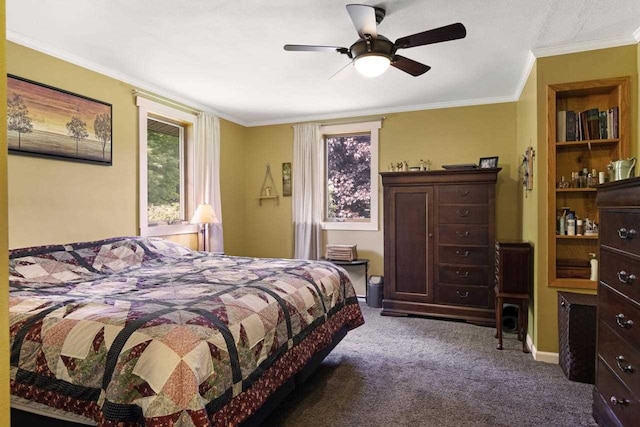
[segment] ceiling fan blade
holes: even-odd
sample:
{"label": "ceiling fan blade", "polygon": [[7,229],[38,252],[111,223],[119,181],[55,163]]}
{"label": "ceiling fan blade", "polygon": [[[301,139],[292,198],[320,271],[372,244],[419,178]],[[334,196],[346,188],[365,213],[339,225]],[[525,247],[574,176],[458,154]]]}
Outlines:
{"label": "ceiling fan blade", "polygon": [[430,70],[431,68],[430,66],[423,64],[405,57],[399,55],[395,55],[390,65],[403,71],[415,77],[419,76]]}
{"label": "ceiling fan blade", "polygon": [[348,49],[346,48],[334,46],[329,46],[307,45],[296,45],[288,44],[284,46],[284,51],[317,51],[324,52],[322,51],[331,52],[337,52],[342,53],[342,51],[348,51]]}
{"label": "ceiling fan blade", "polygon": [[330,77],[329,76],[329,80],[344,80],[351,76],[353,74],[353,70],[355,69],[353,66],[353,61],[351,61],[335,73]]}
{"label": "ceiling fan blade", "polygon": [[360,37],[363,38],[365,34],[370,34],[373,38],[377,38],[377,26],[375,8],[371,6],[360,4],[348,4],[346,7],[352,21]]}
{"label": "ceiling fan blade", "polygon": [[466,29],[463,24],[459,23],[453,24],[430,30],[415,34],[400,38],[396,40],[395,45],[398,49],[407,48],[442,42],[464,38],[466,35]]}

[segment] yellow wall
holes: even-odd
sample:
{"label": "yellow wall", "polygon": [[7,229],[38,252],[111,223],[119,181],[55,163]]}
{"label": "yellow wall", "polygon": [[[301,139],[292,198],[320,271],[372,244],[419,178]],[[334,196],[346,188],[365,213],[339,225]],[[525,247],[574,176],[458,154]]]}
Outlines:
{"label": "yellow wall", "polygon": [[138,164],[137,111],[131,91],[132,87],[124,83],[13,43],[7,43],[7,67],[9,73],[106,102],[113,104],[113,166],[107,166],[14,155],[9,155],[9,243],[12,248],[45,244],[73,242],[137,234],[137,168]]}
{"label": "yellow wall", "polygon": [[246,154],[246,128],[231,122],[220,119],[221,151],[220,150],[221,164],[220,177],[221,183],[221,197],[225,254],[230,255],[245,255],[246,226],[245,213],[245,185],[247,173]]}
{"label": "yellow wall", "polygon": [[[545,176],[541,172],[545,169],[539,166],[544,164],[546,145],[538,145],[537,124],[537,69],[534,65],[526,82],[521,95],[517,103],[517,156],[523,156],[528,146],[532,146],[535,150],[533,180],[533,190],[525,192],[521,187],[518,193],[518,204],[522,213],[520,222],[521,234],[520,238],[534,243],[534,272],[537,271],[537,267],[541,262],[539,251],[539,246],[535,244],[538,240],[538,212],[539,188],[546,183]],[[537,335],[536,320],[538,316],[536,299],[532,297],[529,308],[529,328],[528,332],[535,344]],[[533,295],[535,296],[538,282],[534,280],[534,290]]]}
{"label": "yellow wall", "polygon": [[[8,166],[9,192],[9,246],[13,248],[46,244],[92,240],[116,236],[138,235],[138,118],[131,85],[16,44],[8,42],[7,47],[7,67],[9,73],[110,103],[113,107],[113,166],[107,166],[14,155],[9,156]],[[229,206],[223,213],[225,244],[231,254],[241,253],[244,240],[243,213],[237,214],[237,205],[243,206],[244,176],[242,159],[245,145],[245,128],[221,119],[221,189],[223,206]],[[198,241],[195,235],[167,236],[176,242],[195,248]]]}
{"label": "yellow wall", "polygon": [[[500,157],[499,164],[503,169],[499,176],[497,191],[497,233],[499,238],[516,238],[519,234],[518,222],[521,217],[516,203],[518,158],[516,154],[516,103],[498,104],[401,113],[387,115],[380,130],[379,163],[380,171],[386,171],[388,163],[406,160],[412,165],[416,165],[420,159],[431,159],[434,168],[439,168],[444,164],[477,162],[480,157],[496,155]],[[264,177],[266,164],[270,163],[277,189],[281,194],[281,162],[292,162],[293,148],[293,132],[291,124],[249,128],[247,141],[246,222],[247,237],[246,252],[249,256],[290,257],[293,253],[293,236],[291,198],[280,198],[280,204],[267,200],[259,206],[256,199]],[[382,189],[380,185],[380,231],[330,231],[324,233],[324,243],[356,243],[361,256],[371,259],[370,274],[383,274]]]}
{"label": "yellow wall", "polygon": [[536,254],[538,259],[542,261],[537,263],[535,293],[535,334],[534,343],[539,351],[558,352],[557,297],[557,291],[562,290],[575,292],[577,290],[550,288],[546,284],[548,243],[546,239],[547,227],[547,180],[546,119],[547,115],[546,94],[547,86],[553,84],[623,76],[631,76],[631,154],[635,156],[638,152],[638,47],[634,45],[537,59],[537,123],[538,147],[537,156],[538,174],[541,179],[536,182],[538,209],[538,238],[535,242],[537,249]]}
{"label": "yellow wall", "polygon": [[[8,306],[8,244],[7,203],[7,161],[6,120],[2,119],[0,126],[0,285],[0,406],[0,426],[9,426],[9,345]],[[6,65],[5,54],[6,42],[3,36],[0,42],[0,99],[6,99]],[[0,30],[3,35],[5,31],[5,0],[0,0]],[[6,102],[0,102],[0,117],[6,117]]]}

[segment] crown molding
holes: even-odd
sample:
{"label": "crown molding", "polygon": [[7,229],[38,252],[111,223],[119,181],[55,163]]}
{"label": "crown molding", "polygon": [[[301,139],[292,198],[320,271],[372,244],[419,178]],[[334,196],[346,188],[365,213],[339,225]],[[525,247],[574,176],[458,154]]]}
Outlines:
{"label": "crown molding", "polygon": [[514,102],[513,96],[505,96],[503,97],[496,97],[444,102],[395,107],[360,110],[353,110],[341,112],[303,116],[297,116],[279,119],[250,122],[245,126],[249,127],[264,126],[282,124],[290,124],[300,122],[330,120],[334,119],[363,117],[375,115],[380,115],[425,110],[440,109],[481,105]]}
{"label": "crown molding", "polygon": [[533,55],[537,58],[560,55],[615,47],[633,44],[637,43],[636,36],[639,30],[631,36],[624,36],[620,37],[596,40],[553,46],[532,49]]}
{"label": "crown molding", "polygon": [[53,47],[39,41],[33,39],[11,30],[6,29],[6,39],[10,41],[67,62],[112,78],[134,86],[138,89],[154,93],[169,100],[178,102],[188,107],[201,111],[216,115],[226,120],[239,124],[243,126],[248,126],[245,122],[221,112],[213,108],[173,92],[154,85],[126,74],[101,65],[78,56],[64,50]]}
{"label": "crown molding", "polygon": [[636,42],[640,43],[640,26],[633,34],[633,36],[636,41]]}
{"label": "crown molding", "polygon": [[534,54],[530,51],[529,51],[527,59],[517,87],[513,98],[516,101],[518,101],[520,97],[532,70],[535,64],[536,58]]}

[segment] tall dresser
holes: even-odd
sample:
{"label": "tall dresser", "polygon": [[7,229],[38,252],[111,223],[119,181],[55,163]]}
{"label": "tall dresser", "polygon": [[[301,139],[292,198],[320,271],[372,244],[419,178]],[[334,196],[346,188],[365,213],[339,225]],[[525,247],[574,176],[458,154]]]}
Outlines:
{"label": "tall dresser", "polygon": [[381,172],[384,189],[384,293],[382,315],[420,314],[459,319],[490,325],[495,325],[495,299],[493,278],[495,250],[495,186],[500,168],[467,170],[416,172]]}
{"label": "tall dresser", "polygon": [[598,187],[597,202],[600,215],[600,259],[597,314],[598,319],[596,381],[593,396],[593,415],[599,425],[610,426],[636,426],[640,419],[640,201],[640,178],[634,178],[601,185]]}

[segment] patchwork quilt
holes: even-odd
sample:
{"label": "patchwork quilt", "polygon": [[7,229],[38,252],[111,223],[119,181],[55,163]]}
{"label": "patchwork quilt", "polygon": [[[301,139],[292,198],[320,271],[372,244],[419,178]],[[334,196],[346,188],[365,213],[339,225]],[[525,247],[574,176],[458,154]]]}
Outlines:
{"label": "patchwork quilt", "polygon": [[104,426],[124,426],[142,423],[146,426],[182,426],[237,425],[258,409],[279,386],[294,375],[343,328],[352,329],[364,323],[353,288],[344,270],[330,263],[315,261],[234,257],[194,251],[165,240],[154,238],[118,238],[101,241],[15,250],[10,252],[11,391],[13,395],[87,417]]}

